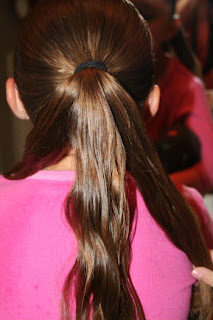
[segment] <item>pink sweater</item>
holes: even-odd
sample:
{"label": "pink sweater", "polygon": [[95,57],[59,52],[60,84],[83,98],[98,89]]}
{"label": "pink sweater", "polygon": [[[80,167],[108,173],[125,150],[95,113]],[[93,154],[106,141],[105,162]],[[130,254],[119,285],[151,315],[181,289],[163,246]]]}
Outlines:
{"label": "pink sweater", "polygon": [[[41,171],[25,180],[15,181],[9,181],[0,176],[0,251],[1,255],[0,270],[0,320],[59,320],[59,309],[61,290],[66,275],[73,265],[77,254],[77,245],[76,240],[64,217],[62,206],[64,200],[75,178],[75,173],[67,171]],[[189,311],[192,285],[195,281],[191,276],[192,266],[186,255],[172,244],[161,229],[152,218],[147,209],[143,199],[138,191],[136,191],[136,207],[135,232],[132,242],[132,251],[131,274],[132,280],[143,306],[147,320],[186,320]],[[206,215],[201,198],[196,191],[188,189],[184,190],[204,216]]]}
{"label": "pink sweater", "polygon": [[188,70],[175,58],[171,58],[169,64],[167,71],[159,83],[161,91],[161,100],[159,109],[156,115],[149,124],[148,129],[149,134],[153,141],[156,141],[162,134],[164,132],[180,121],[184,121],[187,127],[193,131],[198,137],[201,144],[201,160],[199,163],[188,169],[172,174],[171,177],[174,182],[184,184],[195,188],[202,193],[212,191],[213,187],[213,126],[209,107],[208,107],[204,89],[202,82]]}

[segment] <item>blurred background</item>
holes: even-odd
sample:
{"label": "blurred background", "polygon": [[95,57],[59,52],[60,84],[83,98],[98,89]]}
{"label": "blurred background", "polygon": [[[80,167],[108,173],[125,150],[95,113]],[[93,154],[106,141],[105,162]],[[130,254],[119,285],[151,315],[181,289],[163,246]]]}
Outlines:
{"label": "blurred background", "polygon": [[1,0],[0,3],[0,172],[7,170],[16,162],[21,158],[25,139],[31,125],[29,121],[23,121],[16,119],[10,110],[6,102],[5,91],[5,82],[7,78],[13,76],[13,57],[16,40],[16,35],[19,21],[19,17],[25,14],[27,10],[27,2],[21,0],[16,8],[18,2],[10,0]]}

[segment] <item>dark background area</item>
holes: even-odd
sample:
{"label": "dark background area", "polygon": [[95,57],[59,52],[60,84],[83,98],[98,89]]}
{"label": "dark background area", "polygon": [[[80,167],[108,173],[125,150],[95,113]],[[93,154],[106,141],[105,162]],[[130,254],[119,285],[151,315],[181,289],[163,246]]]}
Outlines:
{"label": "dark background area", "polygon": [[23,121],[16,119],[10,110],[6,102],[5,89],[5,83],[7,78],[13,76],[13,57],[16,39],[16,35],[19,22],[13,9],[13,0],[0,0],[0,173],[7,170],[16,162],[20,159],[23,151],[24,141],[28,131],[29,131],[30,125],[29,121]]}

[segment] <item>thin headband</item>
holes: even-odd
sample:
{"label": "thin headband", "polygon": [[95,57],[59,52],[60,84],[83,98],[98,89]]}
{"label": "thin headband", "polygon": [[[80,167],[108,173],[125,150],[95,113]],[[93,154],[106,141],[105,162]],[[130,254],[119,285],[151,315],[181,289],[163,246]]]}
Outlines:
{"label": "thin headband", "polygon": [[107,69],[104,63],[100,61],[89,61],[84,63],[83,63],[77,66],[75,70],[74,74],[76,74],[83,70],[87,68],[94,68],[99,69],[105,71],[107,71]]}

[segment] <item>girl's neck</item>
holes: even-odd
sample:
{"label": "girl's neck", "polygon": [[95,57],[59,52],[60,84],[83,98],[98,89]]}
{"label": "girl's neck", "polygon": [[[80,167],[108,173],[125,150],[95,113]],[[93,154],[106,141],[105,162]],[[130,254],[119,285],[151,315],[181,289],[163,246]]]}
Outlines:
{"label": "girl's neck", "polygon": [[56,164],[52,165],[49,166],[45,168],[45,170],[56,171],[75,171],[76,167],[75,154],[71,152],[70,154],[66,156]]}

